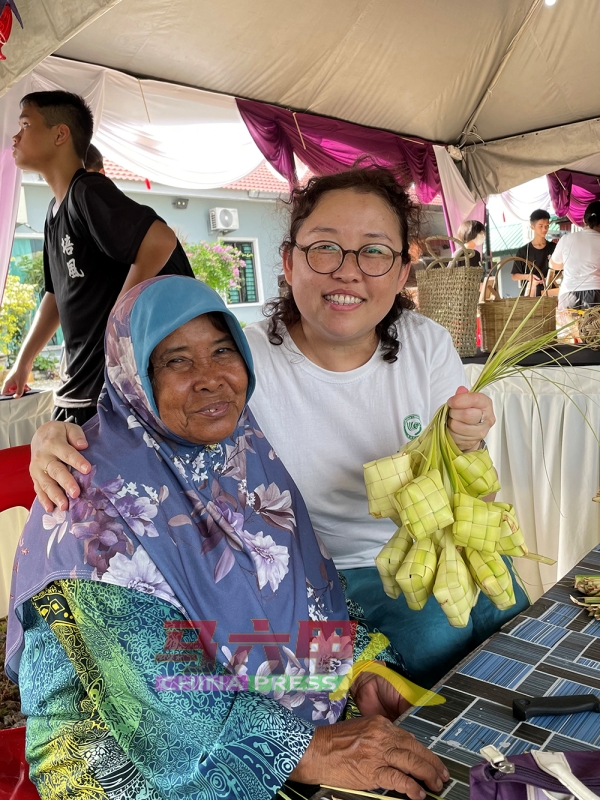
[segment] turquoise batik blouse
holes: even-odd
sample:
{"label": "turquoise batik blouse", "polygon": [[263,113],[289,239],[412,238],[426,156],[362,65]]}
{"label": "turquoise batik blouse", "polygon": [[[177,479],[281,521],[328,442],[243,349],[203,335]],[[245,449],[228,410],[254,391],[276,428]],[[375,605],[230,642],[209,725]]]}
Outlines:
{"label": "turquoise batik blouse", "polygon": [[[139,591],[92,581],[67,579],[52,583],[24,605],[25,645],[18,674],[24,712],[27,716],[27,755],[31,777],[42,799],[91,798],[118,800],[157,800],[164,797],[175,798],[266,800],[276,794],[300,760],[312,737],[315,726],[268,696],[246,691],[235,692],[157,691],[155,678],[160,674],[185,674],[185,663],[156,661],[165,648],[165,622],[185,619],[170,603]],[[362,622],[363,611],[353,603],[349,603],[350,616],[357,620],[353,659],[378,642],[376,657],[403,674],[403,662],[384,637],[374,639]],[[346,717],[358,713],[352,701],[346,707]]]}
{"label": "turquoise batik blouse", "polygon": [[[134,590],[88,581],[62,580],[51,584],[25,605],[25,645],[18,677],[27,720],[27,754],[31,777],[43,800],[75,797],[141,800],[148,798],[250,798],[260,800],[272,797],[299,761],[313,736],[314,726],[270,698],[252,692],[172,692],[155,690],[155,678],[167,665],[155,663],[155,655],[163,651],[165,643],[164,622],[181,618],[169,603]],[[183,670],[182,664],[168,664],[172,675]]]}

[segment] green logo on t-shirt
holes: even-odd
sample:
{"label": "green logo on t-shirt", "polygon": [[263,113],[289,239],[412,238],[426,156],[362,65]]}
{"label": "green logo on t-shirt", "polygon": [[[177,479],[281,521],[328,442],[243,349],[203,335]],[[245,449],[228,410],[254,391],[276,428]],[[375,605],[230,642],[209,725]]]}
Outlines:
{"label": "green logo on t-shirt", "polygon": [[404,432],[408,439],[415,439],[422,431],[422,423],[418,414],[412,414],[405,417],[403,424]]}

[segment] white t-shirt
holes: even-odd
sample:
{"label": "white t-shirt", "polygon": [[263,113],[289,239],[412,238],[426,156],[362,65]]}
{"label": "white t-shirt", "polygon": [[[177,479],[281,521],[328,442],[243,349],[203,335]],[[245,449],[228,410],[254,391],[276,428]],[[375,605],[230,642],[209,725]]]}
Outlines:
{"label": "white t-shirt", "polygon": [[566,235],[560,239],[551,258],[555,263],[564,265],[562,282],[560,286],[559,296],[568,292],[594,290],[600,289],[600,232],[588,228],[581,231]]}
{"label": "white t-shirt", "polygon": [[394,453],[428,423],[437,409],[456,393],[458,386],[466,384],[464,369],[449,334],[444,328],[415,312],[403,312],[398,325],[401,345],[396,363],[383,362],[379,349],[365,365],[347,372],[331,372],[316,365],[300,353],[286,331],[282,346],[271,345],[267,337],[268,320],[249,325],[245,330],[256,366],[257,386],[249,404],[260,426],[302,493],[314,527],[329,550],[338,569],[372,566],[373,560],[394,532],[396,527],[390,519],[378,520],[369,516],[362,464]]}

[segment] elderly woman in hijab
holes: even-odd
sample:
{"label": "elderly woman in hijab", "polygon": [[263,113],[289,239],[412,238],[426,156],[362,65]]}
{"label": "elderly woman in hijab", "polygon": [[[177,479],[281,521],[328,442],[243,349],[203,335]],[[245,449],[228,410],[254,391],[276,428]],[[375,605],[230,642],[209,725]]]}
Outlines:
{"label": "elderly woman in hijab", "polygon": [[314,534],[302,497],[245,405],[254,387],[252,360],[242,329],[217,294],[199,282],[178,276],[150,280],[129,291],[113,309],[106,335],[106,383],[95,419],[86,426],[93,469],[89,475],[74,473],[82,491],[67,510],[46,514],[36,501],[18,547],[14,570],[6,663],[9,675],[19,682],[27,727],[27,756],[41,800],[85,795],[97,798],[270,798],[289,777],[307,783],[324,782],[350,788],[395,788],[416,799],[426,795],[411,775],[438,792],[449,775],[437,757],[391,723],[408,704],[382,677],[363,672],[350,684],[351,695],[363,718],[344,720],[348,697],[331,697],[332,679],[348,673],[357,654],[392,662],[396,659],[382,634],[354,636],[336,570]]}

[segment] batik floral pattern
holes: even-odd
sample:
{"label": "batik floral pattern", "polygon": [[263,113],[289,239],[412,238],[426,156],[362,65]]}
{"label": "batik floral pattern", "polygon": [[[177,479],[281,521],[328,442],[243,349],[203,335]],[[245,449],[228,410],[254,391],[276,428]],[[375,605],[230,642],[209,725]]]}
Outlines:
{"label": "batik floral pattern", "polygon": [[[293,636],[302,621],[347,621],[346,607],[331,561],[319,550],[305,505],[286,471],[246,408],[231,436],[212,446],[196,445],[176,437],[158,419],[145,364],[135,363],[140,354],[146,359],[150,345],[145,330],[168,335],[168,322],[152,319],[158,308],[154,301],[144,306],[144,288],[164,279],[158,278],[130,291],[111,316],[107,329],[106,385],[99,403],[97,419],[86,429],[89,445],[87,455],[94,468],[88,475],[73,473],[80,486],[80,496],[70,501],[69,511],[48,514],[36,503],[18,549],[14,572],[14,606],[19,607],[41,589],[43,580],[78,579],[93,585],[98,592],[113,588],[168,604],[190,620],[214,620],[219,668],[241,674],[254,674],[266,658],[266,670],[293,675],[309,671],[309,664],[292,654],[296,642],[289,638],[289,653],[258,644],[247,645],[243,635],[254,630]],[[329,711],[315,710],[310,699],[289,691],[277,700],[311,723],[314,712],[326,714],[318,722],[327,724]],[[22,631],[15,624],[10,628],[7,664],[19,665],[15,657],[23,647]],[[197,289],[192,281],[177,302],[182,310]],[[199,314],[202,303],[195,299],[189,313]],[[201,656],[195,669],[207,667]],[[193,673],[191,661],[184,667]]]}
{"label": "batik floral pattern", "polygon": [[[261,432],[251,426],[246,415],[243,419],[244,427],[232,445],[226,443],[224,453],[222,448],[205,448],[201,464],[204,469],[204,459],[211,459],[211,466],[221,477],[237,480],[237,491],[235,496],[224,489],[219,481],[213,480],[210,488],[211,500],[205,505],[193,487],[185,492],[192,504],[191,516],[179,515],[168,523],[174,527],[196,523],[204,540],[201,553],[207,554],[223,542],[224,548],[214,568],[214,579],[217,584],[229,574],[235,563],[234,551],[244,549],[249,553],[255,568],[256,580],[260,591],[268,585],[274,593],[289,570],[289,550],[287,546],[276,543],[272,536],[262,531],[252,533],[246,529],[249,522],[262,519],[266,524],[294,535],[296,530],[296,522],[289,490],[281,490],[274,482],[266,486],[262,484],[249,491],[247,484],[246,459],[247,452],[255,453],[253,446],[253,436],[262,436]],[[190,454],[186,467],[199,461],[197,455],[193,461]],[[199,483],[199,490],[206,487],[206,481]]]}

